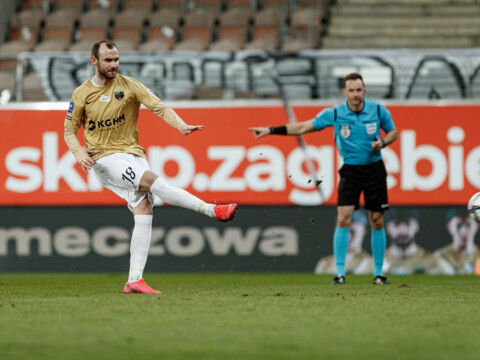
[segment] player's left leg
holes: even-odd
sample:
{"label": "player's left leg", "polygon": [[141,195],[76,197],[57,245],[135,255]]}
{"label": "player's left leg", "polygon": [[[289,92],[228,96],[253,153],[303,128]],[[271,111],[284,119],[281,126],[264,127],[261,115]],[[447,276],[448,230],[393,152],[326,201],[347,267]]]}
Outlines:
{"label": "player's left leg", "polygon": [[371,247],[374,260],[374,284],[389,284],[382,272],[386,247],[386,236],[384,228],[384,212],[389,206],[388,202],[386,178],[386,171],[382,160],[380,162],[370,165],[369,175],[365,182],[364,194],[365,202],[365,207],[368,211],[369,222],[371,227]]}
{"label": "player's left leg", "polygon": [[374,278],[382,275],[382,270],[384,259],[385,252],[386,248],[386,236],[385,231],[383,225],[383,218],[384,216],[382,211],[369,211],[368,214],[371,227],[371,247],[374,260],[374,272],[373,274]]}
{"label": "player's left leg", "polygon": [[141,202],[136,207],[132,209],[134,216],[135,225],[132,234],[130,250],[131,255],[130,260],[130,264],[129,277],[124,289],[124,293],[148,293],[161,294],[161,292],[153,289],[143,280],[143,273],[147,260],[151,240],[153,215],[152,206],[148,196],[145,196]]}
{"label": "player's left leg", "polygon": [[139,187],[139,191],[144,192],[148,191],[159,197],[168,204],[181,207],[201,213],[218,220],[226,222],[233,219],[237,208],[237,204],[219,205],[207,203],[185,190],[171,185],[151,171],[146,171],[142,176]]}
{"label": "player's left leg", "polygon": [[337,270],[337,274],[330,284],[345,284],[345,264],[349,241],[349,229],[354,210],[359,207],[359,199],[361,191],[362,177],[358,171],[358,167],[354,167],[344,164],[339,172],[340,176],[340,181],[338,189],[337,210],[337,217],[336,228],[334,233],[333,244],[334,254]]}
{"label": "player's left leg", "polygon": [[334,233],[333,244],[334,254],[337,270],[337,274],[331,283],[334,284],[343,284],[345,281],[345,262],[348,248],[349,240],[349,228],[354,210],[354,205],[347,206],[337,206],[337,225]]}

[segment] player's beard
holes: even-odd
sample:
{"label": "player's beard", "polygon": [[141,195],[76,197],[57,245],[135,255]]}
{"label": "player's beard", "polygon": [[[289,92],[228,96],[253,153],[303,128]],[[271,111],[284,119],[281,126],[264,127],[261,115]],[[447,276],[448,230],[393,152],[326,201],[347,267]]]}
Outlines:
{"label": "player's beard", "polygon": [[109,80],[113,80],[115,78],[118,71],[118,69],[111,71],[110,70],[110,75],[105,69],[101,69],[98,65],[97,69],[98,73],[104,78]]}

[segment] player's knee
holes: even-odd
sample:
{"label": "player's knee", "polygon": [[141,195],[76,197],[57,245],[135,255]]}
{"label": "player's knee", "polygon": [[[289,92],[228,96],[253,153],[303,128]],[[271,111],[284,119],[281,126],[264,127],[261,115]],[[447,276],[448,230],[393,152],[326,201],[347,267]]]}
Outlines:
{"label": "player's knee", "polygon": [[151,171],[145,171],[140,182],[139,189],[140,192],[149,192],[153,184],[158,177],[156,174]]}
{"label": "player's knee", "polygon": [[146,197],[141,201],[139,205],[132,210],[134,211],[132,211],[134,215],[153,215],[153,209],[152,205],[149,200],[149,198],[148,196],[144,196]]}
{"label": "player's knee", "polygon": [[344,216],[340,214],[339,214],[337,218],[337,227],[347,228],[350,226],[351,222],[351,216]]}
{"label": "player's knee", "polygon": [[384,226],[384,218],[383,213],[381,213],[373,212],[370,218],[371,226],[373,229],[378,230],[382,229]]}

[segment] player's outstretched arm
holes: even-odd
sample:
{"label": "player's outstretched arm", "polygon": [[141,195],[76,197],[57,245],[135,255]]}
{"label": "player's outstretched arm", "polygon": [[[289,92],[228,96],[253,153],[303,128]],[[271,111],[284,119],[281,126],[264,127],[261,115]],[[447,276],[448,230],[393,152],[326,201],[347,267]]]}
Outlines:
{"label": "player's outstretched arm", "polygon": [[191,132],[202,130],[204,127],[204,125],[185,125],[180,128],[180,132],[184,135],[187,135],[193,133]]}
{"label": "player's outstretched arm", "polygon": [[155,114],[163,119],[166,123],[180,131],[184,135],[190,134],[195,131],[202,130],[204,127],[204,125],[190,125],[186,124],[180,116],[172,109],[166,106],[162,102],[158,102],[152,110]]}
{"label": "player's outstretched arm", "polygon": [[311,121],[304,121],[297,123],[292,123],[275,127],[270,126],[268,127],[254,127],[248,129],[253,132],[256,139],[269,135],[301,135],[315,130],[313,125]]}
{"label": "player's outstretched arm", "polygon": [[270,134],[270,128],[268,127],[254,127],[252,128],[248,128],[248,130],[252,131],[256,139],[266,136]]}

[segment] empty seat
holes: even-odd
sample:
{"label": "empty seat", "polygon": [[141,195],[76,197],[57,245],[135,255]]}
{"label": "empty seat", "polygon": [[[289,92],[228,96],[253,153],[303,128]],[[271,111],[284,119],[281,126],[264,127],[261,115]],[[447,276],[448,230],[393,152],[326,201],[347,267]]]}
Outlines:
{"label": "empty seat", "polygon": [[257,10],[258,6],[258,1],[246,0],[229,0],[228,3],[228,7],[229,9],[236,8],[244,8],[252,10],[252,11]]}
{"label": "empty seat", "polygon": [[49,101],[45,93],[41,80],[35,71],[30,73],[23,77],[22,98],[23,101]]}
{"label": "empty seat", "polygon": [[124,9],[135,9],[143,11],[152,12],[153,10],[154,1],[152,0],[125,0],[124,5]]}
{"label": "empty seat", "polygon": [[195,0],[194,3],[194,8],[196,9],[200,9],[200,8],[212,13],[217,16],[221,11],[222,13],[223,1],[221,0]]}
{"label": "empty seat", "polygon": [[184,29],[183,40],[174,46],[174,50],[183,51],[204,51],[209,47],[211,39],[211,29],[207,27],[189,27]]}
{"label": "empty seat", "polygon": [[38,40],[40,29],[44,16],[43,10],[39,8],[33,8],[29,9],[23,10],[15,14],[12,18],[8,41],[0,46],[0,53],[7,54],[17,54],[26,51],[31,51]]}
{"label": "empty seat", "polygon": [[95,8],[81,15],[79,22],[79,28],[75,36],[76,42],[70,46],[70,51],[89,51],[94,43],[108,37],[108,31],[112,20],[110,9],[102,8]]}
{"label": "empty seat", "polygon": [[279,48],[280,44],[280,37],[283,24],[283,20],[279,9],[271,8],[267,8],[254,15],[254,27],[252,33],[252,41],[245,45],[245,49],[254,50],[259,50],[272,51]]}
{"label": "empty seat", "polygon": [[309,8],[302,8],[291,14],[290,21],[290,31],[288,40],[283,43],[282,50],[289,52],[294,52],[306,49],[312,49],[317,48],[321,28],[320,25],[320,14],[316,11]]}
{"label": "empty seat", "polygon": [[160,10],[167,9],[178,12],[178,14],[182,14],[183,15],[186,9],[185,8],[185,4],[183,0],[158,0],[158,9]]}
{"label": "empty seat", "polygon": [[61,9],[68,9],[77,13],[80,13],[84,11],[86,7],[86,1],[84,0],[56,0],[55,3],[55,8],[56,10]]}
{"label": "empty seat", "polygon": [[250,50],[254,50],[273,51],[279,48],[280,43],[280,39],[279,28],[275,27],[258,26],[253,29],[253,39],[245,45],[245,49]]}
{"label": "empty seat", "polygon": [[218,37],[217,41],[210,45],[210,50],[215,51],[226,51],[233,52],[241,49],[244,47],[246,36],[246,29],[242,27],[235,27],[225,26],[220,28],[218,32]]}
{"label": "empty seat", "polygon": [[173,10],[166,8],[153,13],[148,20],[149,25],[147,41],[140,45],[139,50],[149,52],[158,52],[171,50],[176,41],[180,18],[180,14],[175,10]]}
{"label": "empty seat", "polygon": [[13,96],[15,92],[15,88],[16,76],[15,72],[3,70],[0,70],[0,93],[4,90],[8,90],[10,91]]}
{"label": "empty seat", "polygon": [[60,9],[48,15],[45,20],[45,28],[43,34],[43,41],[39,43],[35,46],[34,50],[38,52],[63,51],[68,49],[72,40],[72,33],[77,20],[77,14],[70,9]]}
{"label": "empty seat", "polygon": [[101,0],[90,0],[90,6],[89,8],[90,10],[98,8],[110,9],[112,13],[114,13],[118,11],[121,0],[107,0],[109,1]]}
{"label": "empty seat", "polygon": [[242,7],[234,7],[236,8],[231,8],[226,11],[220,15],[219,20],[221,26],[234,26],[232,27],[241,26],[247,28],[252,20],[252,12],[250,8]]}
{"label": "empty seat", "polygon": [[48,0],[22,0],[21,3],[21,8],[22,10],[31,9],[38,9],[42,10],[45,14],[49,12],[51,10],[52,6],[52,1]]}
{"label": "empty seat", "polygon": [[132,9],[127,9],[115,16],[114,21],[113,39],[122,51],[130,51],[137,50],[139,45],[142,40],[143,29],[147,18],[147,12],[140,11],[130,8]]}
{"label": "empty seat", "polygon": [[220,23],[218,31],[217,41],[211,45],[210,50],[219,51],[235,51],[243,48],[247,37],[248,28],[251,20],[251,13],[250,9],[242,7],[236,7],[228,10],[220,16]]}
{"label": "empty seat", "polygon": [[288,14],[289,10],[289,3],[288,1],[280,0],[263,0],[263,9],[272,8],[274,8],[280,11],[286,15]]}
{"label": "empty seat", "polygon": [[209,9],[201,8],[197,8],[185,17],[185,23],[182,40],[174,46],[174,50],[189,50],[202,51],[207,49],[210,45],[213,28],[214,26],[215,16],[214,12]]}

